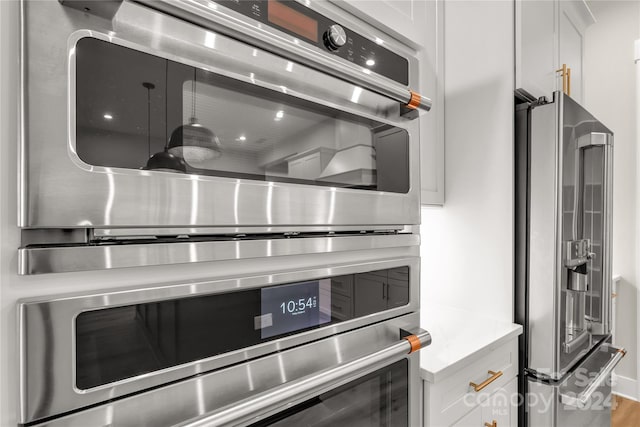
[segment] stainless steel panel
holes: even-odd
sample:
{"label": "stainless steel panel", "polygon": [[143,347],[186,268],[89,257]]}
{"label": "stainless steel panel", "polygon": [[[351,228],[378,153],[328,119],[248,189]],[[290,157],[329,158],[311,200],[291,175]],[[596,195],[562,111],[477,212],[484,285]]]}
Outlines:
{"label": "stainless steel panel", "polygon": [[[112,399],[264,355],[399,316],[417,312],[419,305],[419,257],[398,258],[367,262],[363,256],[362,262],[314,268],[267,272],[261,275],[223,279],[211,281],[163,284],[89,294],[77,294],[46,297],[19,301],[20,355],[20,422],[29,422]],[[409,304],[350,321],[305,332],[240,350],[146,374],[87,390],[78,390],[75,386],[75,342],[74,319],[83,311],[192,296],[227,292],[232,290],[251,289],[270,284],[285,283],[403,266],[410,266],[410,285]],[[307,258],[317,258],[316,254],[308,254]],[[369,251],[371,256],[375,258],[376,251]],[[417,320],[411,327],[419,326]]]}
{"label": "stainless steel panel", "polygon": [[[595,343],[588,329],[589,312],[585,312],[585,290],[592,286],[586,282],[586,262],[593,254],[580,251],[580,262],[574,260],[575,245],[569,243],[583,239],[582,232],[583,211],[582,192],[583,176],[581,162],[583,148],[591,144],[599,145],[607,139],[592,134],[611,134],[609,130],[572,99],[559,92],[554,95],[554,102],[534,108],[531,114],[531,182],[530,222],[529,284],[529,369],[558,380],[581,358],[588,352]],[[548,345],[551,336],[553,345]],[[584,241],[581,247],[586,248]]]}
{"label": "stainless steel panel", "polygon": [[[370,371],[371,365],[390,364],[412,352],[412,346],[407,340],[403,339],[396,343],[370,354],[335,367],[320,371],[310,376],[291,382],[279,387],[230,405],[212,414],[208,414],[179,424],[184,427],[196,427],[234,425],[241,425],[276,413],[286,406],[290,406],[293,399],[300,400],[310,397],[320,391],[327,391],[336,384],[342,384],[356,378],[360,374]],[[414,333],[420,342],[421,347],[425,347],[431,343],[431,336],[426,330]]]}
{"label": "stainless steel panel", "polygon": [[[269,391],[290,381],[303,380],[308,376],[333,366],[343,366],[358,358],[365,357],[395,343],[399,338],[399,329],[414,329],[419,322],[419,315],[414,313],[354,331],[339,335],[252,361],[172,384],[168,386],[118,400],[42,424],[49,427],[85,427],[89,425],[147,426],[151,427],[172,426],[219,410],[244,398],[257,395],[268,396]],[[419,356],[415,353],[405,356],[409,362],[409,425],[418,425],[420,421],[420,395]],[[364,372],[372,372],[384,366],[384,362],[374,362],[357,374],[348,373],[332,386],[346,383]],[[281,410],[307,399],[308,393],[295,397],[292,401],[279,403]]]}
{"label": "stainless steel panel", "polygon": [[529,378],[528,383],[528,393],[526,401],[527,406],[526,418],[527,416],[528,427],[563,427],[557,424],[557,408],[559,400],[557,390],[557,388],[543,383],[533,381]]}
{"label": "stainless steel panel", "polygon": [[531,138],[530,219],[529,282],[529,367],[549,376],[557,371],[557,356],[559,349],[559,292],[556,292],[556,259],[559,255],[557,245],[557,236],[559,224],[558,176],[560,163],[556,129],[558,125],[558,104],[550,104],[534,108],[531,119]]}
{"label": "stainless steel panel", "polygon": [[125,238],[129,239],[136,236],[146,237],[153,236],[176,236],[215,235],[245,235],[268,234],[286,234],[295,235],[301,233],[317,233],[367,231],[412,233],[413,231],[410,226],[396,225],[384,225],[372,226],[364,225],[356,226],[352,225],[348,226],[336,226],[328,225],[326,226],[301,226],[271,227],[223,227],[217,228],[213,227],[201,228],[163,228],[113,229],[93,229],[93,236],[96,238]]}
{"label": "stainless steel panel", "polygon": [[418,246],[421,238],[416,234],[368,235],[359,236],[311,237],[250,240],[156,243],[127,244],[123,245],[115,244],[72,246],[19,248],[18,268],[21,275],[110,269],[117,268],[242,259],[310,254]]}
{"label": "stainless steel panel", "polygon": [[569,374],[561,381],[552,385],[529,380],[529,393],[527,397],[529,426],[534,427],[586,427],[590,426],[599,427],[609,426],[612,400],[611,389],[611,371],[624,355],[624,351],[603,343],[596,349]]}
{"label": "stainless steel panel", "polygon": [[[604,336],[611,333],[612,323],[612,278],[613,274],[612,269],[612,251],[613,199],[613,136],[610,134],[606,134],[605,147],[604,172],[605,182],[603,191],[604,193],[603,217],[604,221],[603,226],[602,255],[603,264],[602,273],[602,289],[600,289],[600,321],[592,321],[590,325],[592,333],[599,336]],[[587,314],[593,319],[594,318],[588,310]],[[605,135],[601,133],[598,135]]]}
{"label": "stainless steel panel", "polygon": [[[57,2],[22,1],[24,67],[21,120],[24,124],[20,152],[22,198],[19,209],[19,226],[29,228],[135,228],[157,226],[177,228],[263,226],[349,226],[355,224],[419,224],[419,123],[400,117],[397,104],[385,97],[364,89],[357,103],[350,101],[356,86],[301,65],[299,73],[286,72],[288,60],[265,51],[255,59],[253,46],[130,2],[123,2],[112,22],[61,5]],[[75,153],[74,47],[77,40],[87,36],[100,38],[271,89],[282,91],[285,86],[288,94],[407,130],[410,136],[410,189],[407,194],[387,193],[264,182],[90,166],[82,162]],[[215,48],[210,47],[211,34],[215,34]]]}
{"label": "stainless steel panel", "polygon": [[[614,368],[626,354],[626,350],[603,344],[565,380],[560,387],[560,394],[561,402],[566,405],[582,409],[588,409],[592,406],[610,397],[610,391],[603,397],[601,387],[604,386],[610,386],[611,374]],[[589,380],[585,382],[585,377]],[[594,373],[598,375],[593,376]],[[590,374],[585,376],[586,373]]]}
{"label": "stainless steel panel", "polygon": [[[280,54],[292,57],[304,64],[314,66],[340,78],[365,87],[406,105],[411,101],[412,95],[410,91],[402,85],[379,76],[357,66],[337,58],[317,48],[293,42],[293,38],[268,27],[258,27],[247,22],[242,15],[223,7],[212,7],[211,3],[205,0],[181,0],[177,1],[161,0],[140,0],[145,4],[197,22],[202,25],[214,29],[239,34]],[[432,101],[428,98],[421,95],[419,108],[426,111],[431,109]],[[229,16],[235,18],[230,21]],[[269,40],[268,45],[264,40]]]}

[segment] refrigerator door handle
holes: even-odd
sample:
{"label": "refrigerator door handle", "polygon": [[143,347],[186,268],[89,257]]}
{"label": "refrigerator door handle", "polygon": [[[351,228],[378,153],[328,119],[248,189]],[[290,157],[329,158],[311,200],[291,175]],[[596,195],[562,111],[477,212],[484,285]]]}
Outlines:
{"label": "refrigerator door handle", "polygon": [[599,373],[587,386],[583,391],[576,395],[561,393],[561,402],[566,405],[574,406],[578,408],[586,408],[593,394],[609,376],[612,371],[615,367],[626,354],[626,350],[624,348],[620,348]]}

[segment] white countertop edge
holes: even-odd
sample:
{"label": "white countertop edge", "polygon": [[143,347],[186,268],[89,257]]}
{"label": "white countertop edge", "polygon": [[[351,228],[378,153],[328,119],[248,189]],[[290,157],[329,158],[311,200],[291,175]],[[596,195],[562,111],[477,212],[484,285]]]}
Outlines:
{"label": "white countertop edge", "polygon": [[459,369],[461,365],[465,365],[469,362],[476,359],[509,341],[510,340],[522,334],[522,326],[518,324],[510,324],[505,330],[503,335],[496,339],[490,340],[481,345],[474,348],[470,348],[467,355],[436,371],[432,371],[424,367],[421,362],[420,371],[422,379],[432,383],[436,383]]}

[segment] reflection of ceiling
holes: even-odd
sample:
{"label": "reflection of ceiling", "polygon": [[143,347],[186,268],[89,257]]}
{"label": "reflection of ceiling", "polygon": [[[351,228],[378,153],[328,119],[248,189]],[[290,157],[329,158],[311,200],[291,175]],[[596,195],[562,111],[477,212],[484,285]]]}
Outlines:
{"label": "reflection of ceiling", "polygon": [[[89,136],[96,129],[102,138],[100,144],[111,144],[110,139],[117,138],[125,151],[128,143],[144,143],[151,127],[152,151],[159,149],[171,134],[166,128],[166,117],[172,128],[178,126],[181,118],[187,124],[192,114],[193,76],[197,74],[196,95],[196,116],[199,123],[213,131],[219,138],[223,152],[234,153],[238,157],[247,156],[262,165],[276,163],[290,156],[321,147],[341,149],[354,144],[371,143],[371,123],[364,120],[360,123],[353,122],[351,117],[327,108],[317,108],[308,102],[200,70],[196,71],[191,67],[94,39],[82,39],[76,47],[77,77],[77,124]],[[144,81],[156,86],[150,93],[150,114]],[[105,149],[114,151],[115,144]],[[106,114],[112,115],[111,119],[105,118]]]}
{"label": "reflection of ceiling", "polygon": [[[196,115],[200,124],[207,127],[217,135],[224,150],[260,153],[270,149],[277,143],[286,140],[313,128],[320,123],[333,119],[323,115],[273,101],[230,90],[201,83],[196,83]],[[183,119],[187,122],[192,114],[192,80],[184,83]],[[244,141],[238,140],[241,136],[246,137]]]}
{"label": "reflection of ceiling", "polygon": [[[95,128],[106,131],[112,131],[135,136],[146,136],[148,132],[148,116],[147,89],[141,84],[148,81],[156,86],[150,91],[151,105],[151,118],[152,137],[164,139],[165,110],[164,105],[166,60],[93,39],[86,38],[79,41],[77,48],[77,121],[80,126]],[[103,117],[107,113],[112,115],[112,119],[108,120]]]}

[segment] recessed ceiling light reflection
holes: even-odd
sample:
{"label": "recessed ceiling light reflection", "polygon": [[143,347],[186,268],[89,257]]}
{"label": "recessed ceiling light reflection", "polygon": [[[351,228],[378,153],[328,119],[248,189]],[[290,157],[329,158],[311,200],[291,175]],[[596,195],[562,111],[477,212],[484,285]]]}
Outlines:
{"label": "recessed ceiling light reflection", "polygon": [[205,39],[204,43],[206,47],[213,49],[215,49],[216,38],[216,34],[207,31],[205,35]]}
{"label": "recessed ceiling light reflection", "polygon": [[112,120],[113,118],[113,116],[109,113],[105,113],[103,116],[104,119],[107,120]]}
{"label": "recessed ceiling light reflection", "polygon": [[375,43],[379,44],[377,45],[381,45],[385,42],[383,40],[378,37],[375,38]]}
{"label": "recessed ceiling light reflection", "polygon": [[375,65],[375,61],[372,59],[367,59],[369,60],[365,60],[367,61],[365,62],[367,66],[373,66]]}
{"label": "recessed ceiling light reflection", "polygon": [[246,139],[247,139],[245,135],[240,135],[237,139],[236,137],[236,141],[246,141]]}
{"label": "recessed ceiling light reflection", "polygon": [[276,121],[280,121],[284,116],[284,112],[283,110],[279,110],[276,114],[276,115],[274,119]]}
{"label": "recessed ceiling light reflection", "polygon": [[355,87],[352,94],[351,101],[351,102],[356,103],[358,103],[359,99],[360,96],[362,92],[362,88],[360,87]]}
{"label": "recessed ceiling light reflection", "polygon": [[293,63],[290,61],[288,61],[286,67],[286,71],[291,72],[292,72],[293,68]]}

